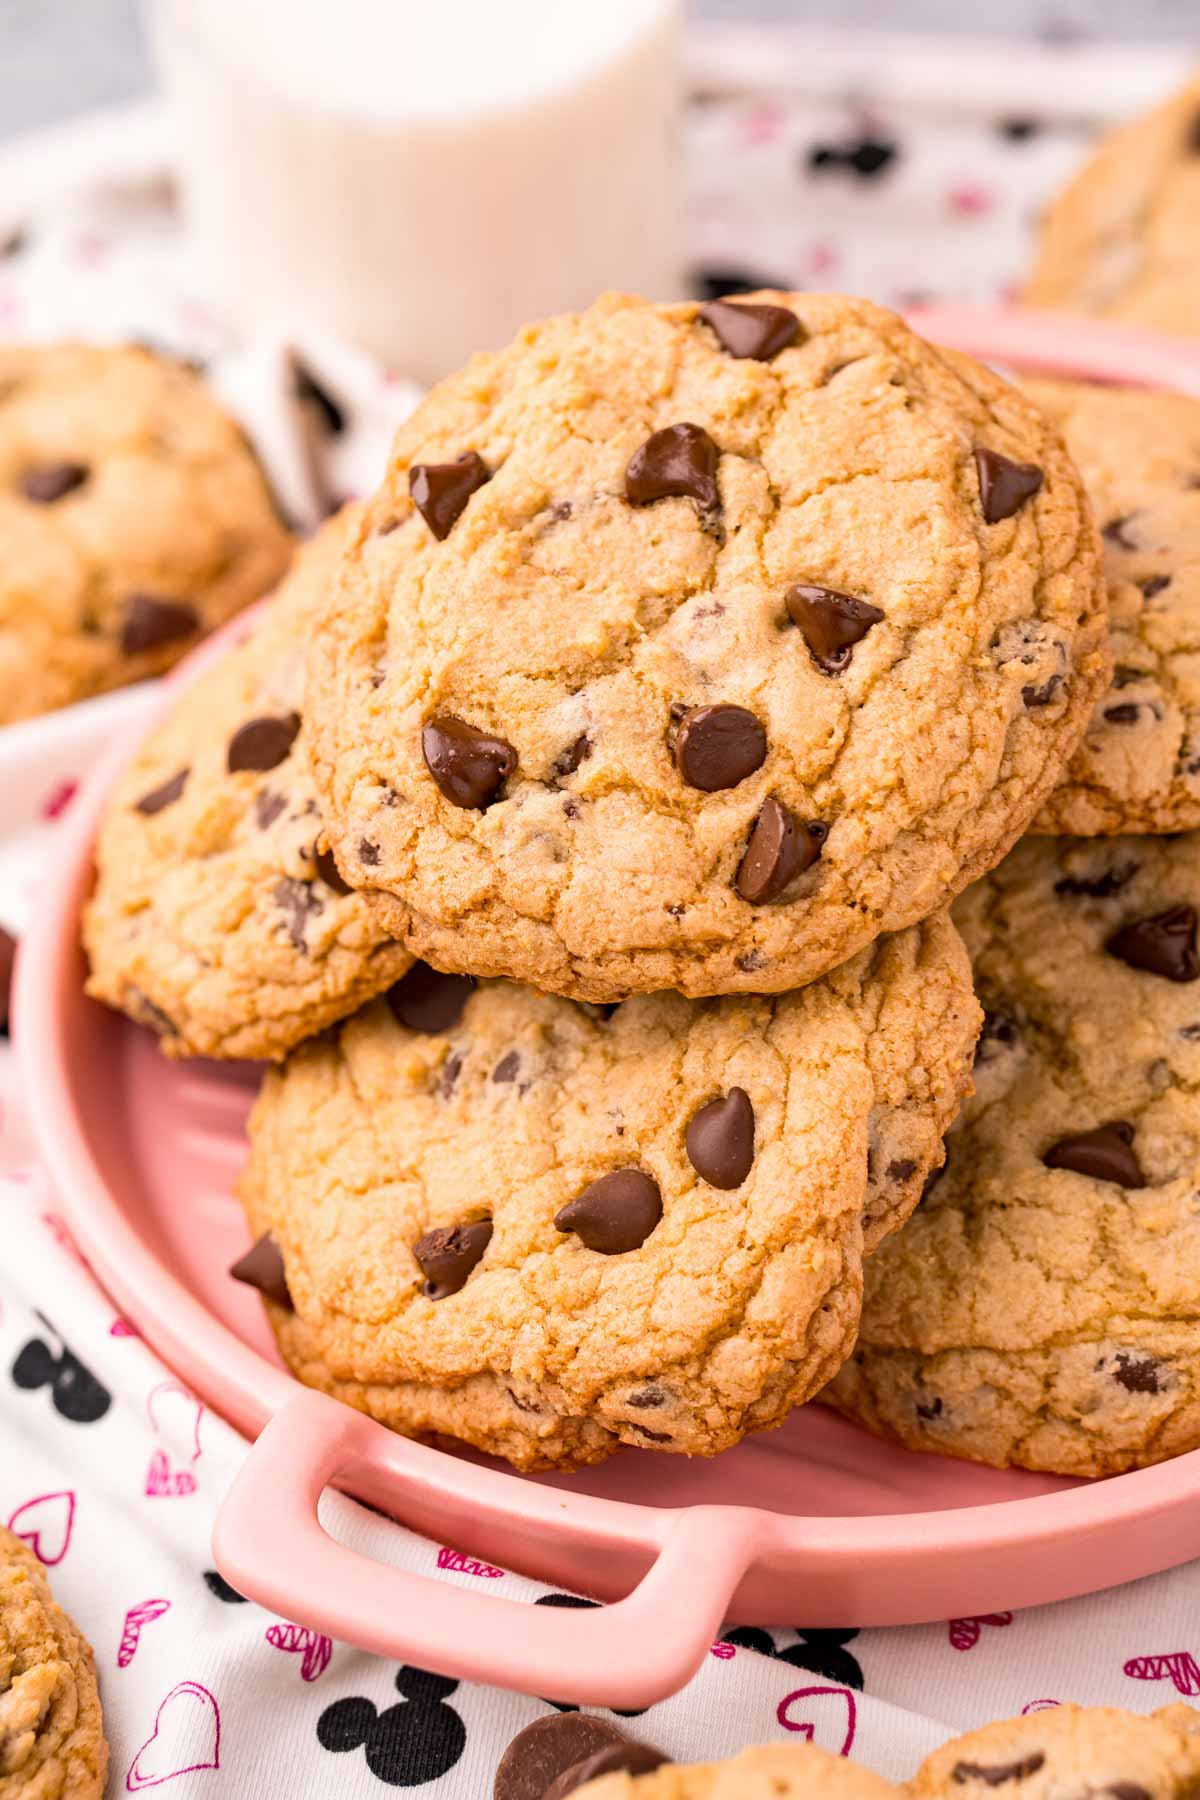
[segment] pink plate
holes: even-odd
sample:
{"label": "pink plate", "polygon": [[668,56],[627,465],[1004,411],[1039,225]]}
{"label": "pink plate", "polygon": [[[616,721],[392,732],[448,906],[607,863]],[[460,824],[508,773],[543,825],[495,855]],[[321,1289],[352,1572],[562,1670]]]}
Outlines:
{"label": "pink plate", "polygon": [[[281,1367],[256,1297],[224,1273],[247,1237],[231,1185],[244,1152],[243,1122],[256,1080],[254,1069],[163,1060],[149,1035],[83,997],[77,918],[90,880],[94,826],[122,754],[95,770],[71,810],[18,964],[15,1033],[41,1148],[83,1246],[116,1300],[175,1371],[241,1430],[257,1438],[218,1518],[213,1550],[221,1570],[243,1592],[301,1625],[451,1675],[595,1705],[640,1708],[678,1688],[698,1666],[724,1620],[838,1627],[925,1621],[1043,1603],[1135,1578],[1200,1554],[1200,1452],[1100,1483],[1082,1484],[915,1455],[877,1440],[818,1407],[799,1411],[781,1431],[750,1440],[710,1464],[633,1449],[576,1476],[522,1477],[481,1459],[408,1442],[327,1397],[305,1390]],[[974,353],[1019,364],[1200,391],[1200,355],[1187,347],[1070,320],[956,310],[920,316],[922,329]],[[329,1539],[315,1516],[321,1488],[334,1481],[420,1531],[491,1562],[614,1602],[594,1611],[534,1608],[379,1565]],[[211,643],[189,660],[187,680],[219,652]]]}

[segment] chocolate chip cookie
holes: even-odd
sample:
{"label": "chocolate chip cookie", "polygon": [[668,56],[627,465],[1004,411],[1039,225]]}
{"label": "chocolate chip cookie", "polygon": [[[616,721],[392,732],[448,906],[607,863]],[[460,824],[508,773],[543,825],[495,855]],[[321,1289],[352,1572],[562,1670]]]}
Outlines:
{"label": "chocolate chip cookie", "polygon": [[1035,267],[1023,296],[1028,303],[1102,315],[1117,321],[1188,335],[1200,334],[1200,74],[1162,105],[1111,134],[1048,211],[1042,223]]}
{"label": "chocolate chip cookie", "polygon": [[246,641],[185,689],[167,721],[148,737],[114,789],[96,847],[97,884],[84,916],[84,939],[91,963],[88,991],[157,1031],[171,1056],[277,1057],[400,978],[413,959],[370,917],[363,900],[342,881],[325,839],[300,732],[305,644],[336,570],[340,543],[354,522],[347,511],[305,547]]}
{"label": "chocolate chip cookie", "polygon": [[1200,1297],[1200,1135],[1195,1096],[1200,1077],[1200,954],[1197,943],[1200,835],[1169,838],[1027,839],[953,910],[971,952],[986,1018],[975,1066],[976,1091],[947,1140],[947,1163],[914,1216],[868,1266],[860,1345],[825,1397],[878,1432],[917,1449],[1071,1475],[1105,1475],[1156,1462],[1200,1445],[1200,1354],[1195,1323]]}
{"label": "chocolate chip cookie", "polygon": [[992,1724],[954,1739],[926,1759],[906,1789],[912,1800],[942,1800],[943,1796],[958,1796],[960,1800],[984,1800],[1000,1789],[1014,1800],[1056,1800],[1064,1794],[1106,1796],[1106,1800],[1186,1800],[1200,1782],[1200,1711],[1178,1703],[1145,1717],[1115,1708],[1087,1708],[1066,1704]]}
{"label": "chocolate chip cookie", "polygon": [[784,996],[691,1002],[674,993],[637,997],[614,1009],[583,1005],[511,984],[436,973],[420,962],[383,998],[267,1075],[250,1124],[252,1155],[240,1189],[257,1246],[234,1272],[264,1292],[283,1356],[299,1376],[407,1434],[446,1433],[527,1468],[599,1461],[623,1444],[708,1455],[780,1420],[833,1374],[854,1343],[864,1254],[911,1210],[964,1088],[979,1016],[961,943],[944,914],[873,946],[814,986]]}
{"label": "chocolate chip cookie", "polygon": [[766,293],[735,302],[661,307],[618,296],[527,329],[506,352],[478,358],[436,390],[398,434],[387,476],[350,547],[337,598],[316,629],[307,689],[314,771],[341,871],[393,933],[440,967],[514,978],[599,1003],[644,990],[781,992],[819,976],[879,935],[925,917],[996,860],[1035,814],[1074,749],[1108,674],[1100,552],[1081,484],[1057,437],[1027,400],[985,369],[919,341],[895,316],[860,300]]}
{"label": "chocolate chip cookie", "polygon": [[1112,683],[1095,708],[1085,736],[1062,781],[1041,810],[1034,829],[1087,835],[1122,832],[1167,832],[1200,827],[1200,400],[1175,394],[1062,382],[1030,382],[1026,389],[1063,435],[1088,489],[1102,534],[1115,665]]}
{"label": "chocolate chip cookie", "polygon": [[586,1795],[589,1800],[897,1800],[902,1790],[849,1759],[827,1752],[810,1743],[778,1743],[747,1749],[723,1762],[680,1766],[666,1763],[649,1772],[616,1769],[572,1787],[553,1786],[538,1800],[561,1800],[566,1793]]}
{"label": "chocolate chip cookie", "polygon": [[145,350],[77,345],[0,347],[0,723],[12,722],[163,671],[207,632],[270,588],[286,568],[291,547],[258,464],[239,429],[191,369]]}
{"label": "chocolate chip cookie", "polygon": [[108,1746],[104,1736],[93,1651],[52,1596],[42,1566],[28,1545],[0,1526],[0,1792],[6,1800],[101,1800],[108,1764]]}

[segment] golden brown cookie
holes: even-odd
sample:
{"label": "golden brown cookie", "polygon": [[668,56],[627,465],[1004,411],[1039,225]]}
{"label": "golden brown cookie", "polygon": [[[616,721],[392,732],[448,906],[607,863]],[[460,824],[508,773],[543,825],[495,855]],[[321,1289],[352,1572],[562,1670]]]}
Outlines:
{"label": "golden brown cookie", "polygon": [[646,1774],[608,1773],[568,1791],[595,1800],[898,1800],[904,1791],[849,1759],[829,1753],[810,1743],[777,1743],[745,1750],[721,1762],[687,1765],[666,1764]]}
{"label": "golden brown cookie", "polygon": [[926,1759],[905,1791],[914,1800],[989,1800],[998,1788],[1015,1800],[1060,1800],[1067,1795],[1105,1796],[1105,1800],[1188,1800],[1200,1781],[1200,1712],[1178,1703],[1145,1717],[1115,1708],[1087,1708],[1065,1704],[985,1726],[956,1738]]}
{"label": "golden brown cookie", "polygon": [[314,772],[340,868],[390,930],[437,966],[511,978],[597,1002],[647,990],[780,992],[817,977],[881,934],[924,918],[995,861],[1031,820],[1071,755],[1108,674],[1099,548],[1080,482],[1058,438],[1027,399],[984,368],[921,342],[893,315],[860,300],[774,293],[700,309],[608,296],[587,312],[546,321],[439,386],[398,434],[386,478],[348,550],[337,598],[315,631],[307,698]]}
{"label": "golden brown cookie", "polygon": [[292,542],[278,517],[261,470],[238,427],[189,368],[141,349],[74,345],[0,347],[0,724],[24,718],[165,670],[202,636],[272,587],[287,566]]}
{"label": "golden brown cookie", "polygon": [[0,1800],[101,1800],[108,1759],[92,1649],[52,1597],[42,1566],[28,1546],[0,1525]]}

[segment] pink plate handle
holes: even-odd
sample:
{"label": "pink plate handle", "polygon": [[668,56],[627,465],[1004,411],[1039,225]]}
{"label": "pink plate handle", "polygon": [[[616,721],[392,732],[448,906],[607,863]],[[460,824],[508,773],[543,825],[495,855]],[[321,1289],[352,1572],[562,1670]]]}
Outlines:
{"label": "pink plate handle", "polygon": [[[461,1679],[496,1684],[581,1705],[641,1709],[675,1692],[691,1678],[714,1640],[761,1531],[761,1515],[751,1508],[701,1506],[657,1512],[659,1546],[648,1570],[626,1598],[592,1609],[540,1607],[437,1581],[380,1563],[333,1540],[318,1521],[317,1502],[331,1480],[393,1505],[427,1481],[421,1458],[449,1459],[409,1442],[325,1394],[305,1391],[288,1400],[264,1428],[226,1495],[213,1531],[213,1553],[220,1571],[241,1593],[294,1622],[376,1653]],[[530,1484],[531,1509],[549,1512],[571,1502],[554,1490]],[[486,1492],[488,1472],[460,1463],[466,1488]]]}

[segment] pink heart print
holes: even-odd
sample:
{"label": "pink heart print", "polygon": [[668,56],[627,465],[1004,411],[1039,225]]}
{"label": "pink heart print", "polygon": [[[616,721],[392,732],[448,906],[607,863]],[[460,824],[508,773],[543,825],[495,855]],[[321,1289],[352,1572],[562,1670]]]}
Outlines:
{"label": "pink heart print", "polygon": [[162,1598],[153,1598],[141,1602],[129,1609],[126,1613],[117,1655],[118,1667],[125,1668],[132,1661],[137,1649],[142,1627],[165,1614],[170,1609],[170,1602]]}
{"label": "pink heart print", "polygon": [[70,1544],[75,1512],[75,1494],[65,1490],[36,1496],[17,1507],[8,1520],[8,1528],[16,1536],[26,1542],[44,1565],[54,1566],[62,1561]]}
{"label": "pink heart print", "polygon": [[1013,1614],[1011,1610],[972,1617],[950,1620],[948,1627],[950,1644],[955,1650],[965,1652],[973,1648],[979,1640],[984,1625],[1003,1627],[1013,1624]]}
{"label": "pink heart print", "polygon": [[195,1493],[197,1486],[196,1477],[189,1470],[173,1470],[164,1452],[157,1448],[152,1454],[145,1478],[144,1491],[147,1497],[186,1497]]}
{"label": "pink heart print", "polygon": [[298,1653],[302,1656],[301,1668],[302,1680],[313,1683],[323,1673],[331,1658],[333,1643],[327,1636],[288,1622],[280,1622],[267,1627],[265,1634],[267,1640],[274,1648],[291,1653]]}
{"label": "pink heart print", "polygon": [[1200,1696],[1200,1668],[1190,1653],[1184,1651],[1131,1658],[1124,1666],[1124,1674],[1135,1679],[1157,1681],[1169,1678],[1179,1693],[1188,1696]]}
{"label": "pink heart print", "polygon": [[216,1699],[204,1685],[186,1680],[176,1685],[164,1698],[158,1708],[151,1733],[136,1753],[126,1775],[125,1788],[131,1793],[172,1780],[178,1776],[220,1767],[220,1714]]}
{"label": "pink heart print", "polygon": [[815,1686],[793,1691],[782,1700],[777,1709],[777,1721],[784,1729],[799,1734],[822,1749],[844,1756],[848,1754],[854,1740],[857,1721],[857,1709],[853,1691],[844,1687]]}

